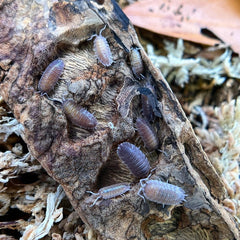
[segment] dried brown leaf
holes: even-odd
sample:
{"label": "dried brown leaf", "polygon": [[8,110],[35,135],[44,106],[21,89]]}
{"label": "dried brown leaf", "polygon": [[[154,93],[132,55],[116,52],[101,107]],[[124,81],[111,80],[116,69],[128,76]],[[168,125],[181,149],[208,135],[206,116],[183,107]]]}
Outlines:
{"label": "dried brown leaf", "polygon": [[240,5],[238,1],[230,0],[215,0],[209,1],[205,0],[201,1],[195,0],[168,1],[160,0],[141,0],[125,8],[124,11],[134,25],[157,33],[209,45],[213,45],[220,42],[218,39],[208,37],[202,34],[202,30],[207,30],[211,32],[223,41],[230,45],[235,52],[240,53],[240,34],[239,30],[240,24]]}

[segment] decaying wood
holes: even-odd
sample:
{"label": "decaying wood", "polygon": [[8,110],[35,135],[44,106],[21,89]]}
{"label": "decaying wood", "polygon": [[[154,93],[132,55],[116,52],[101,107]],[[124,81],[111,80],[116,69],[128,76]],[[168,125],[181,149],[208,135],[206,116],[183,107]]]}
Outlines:
{"label": "decaying wood", "polygon": [[[220,204],[226,195],[223,183],[204,152],[176,98],[159,71],[153,66],[143,49],[140,50],[144,65],[144,78],[135,80],[129,60],[130,47],[141,47],[132,25],[114,1],[44,1],[10,0],[0,2],[1,17],[0,52],[0,93],[24,128],[24,139],[31,153],[54,179],[62,185],[73,206],[84,222],[95,231],[98,239],[180,239],[239,239],[239,232],[236,223]],[[158,113],[152,125],[157,129],[161,152],[144,153],[148,156],[152,168],[157,168],[150,179],[160,179],[183,188],[188,196],[183,204],[179,206],[164,207],[152,202],[144,202],[137,194],[140,187],[139,180],[133,178],[117,156],[117,146],[124,141],[128,141],[144,149],[143,144],[138,141],[134,126],[137,117],[141,115],[141,100],[138,89],[143,89],[147,81],[151,82],[156,91],[155,109]],[[94,114],[98,122],[97,128],[88,131],[72,125],[67,119],[59,102],[65,99],[71,99]],[[65,65],[63,74],[53,92],[48,97],[39,93],[37,87],[41,75],[51,61],[61,57]],[[107,26],[102,35],[106,37],[112,51],[114,63],[109,67],[105,67],[99,62],[94,54],[93,43],[89,38],[105,26]],[[99,200],[94,206],[90,207],[95,198],[85,191],[96,192],[102,187],[121,182],[131,182],[131,191],[113,199]]]}

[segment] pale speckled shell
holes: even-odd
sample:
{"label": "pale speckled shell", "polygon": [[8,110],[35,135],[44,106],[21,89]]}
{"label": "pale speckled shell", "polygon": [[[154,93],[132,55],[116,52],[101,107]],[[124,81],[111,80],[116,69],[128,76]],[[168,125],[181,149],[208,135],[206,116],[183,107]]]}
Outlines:
{"label": "pale speckled shell", "polygon": [[177,186],[167,183],[157,180],[148,180],[143,184],[142,189],[141,189],[145,197],[149,200],[160,204],[169,205],[177,205],[184,201],[186,195],[183,189]]}
{"label": "pale speckled shell", "polygon": [[38,84],[38,88],[41,92],[45,93],[49,93],[53,89],[62,73],[63,73],[64,67],[64,63],[61,59],[57,59],[52,62],[51,62],[43,73],[41,78]]}
{"label": "pale speckled shell", "polygon": [[131,52],[130,53],[130,61],[132,69],[133,72],[135,76],[139,78],[142,73],[143,73],[144,69],[142,58],[140,52],[137,48],[132,48]]}
{"label": "pale speckled shell", "polygon": [[127,142],[124,142],[120,144],[117,149],[117,153],[119,157],[127,166],[130,170],[136,177],[141,178],[146,177],[149,172],[150,168],[150,165],[148,160],[144,154],[139,148],[132,144]]}
{"label": "pale speckled shell", "polygon": [[121,195],[125,193],[131,189],[129,183],[119,183],[115,184],[99,189],[98,193],[94,193],[90,191],[86,191],[96,196],[98,196],[95,200],[91,206],[94,206],[98,200],[102,198],[103,199],[108,199],[116,197]]}
{"label": "pale speckled shell", "polygon": [[113,198],[117,196],[119,196],[125,193],[130,190],[130,185],[127,183],[118,183],[106,187],[100,188],[98,192],[100,196],[104,199],[108,199]]}
{"label": "pale speckled shell", "polygon": [[105,66],[110,66],[113,62],[112,54],[108,43],[105,37],[104,37],[100,35],[98,37],[97,35],[94,41],[94,48],[95,54],[100,63],[101,63]]}

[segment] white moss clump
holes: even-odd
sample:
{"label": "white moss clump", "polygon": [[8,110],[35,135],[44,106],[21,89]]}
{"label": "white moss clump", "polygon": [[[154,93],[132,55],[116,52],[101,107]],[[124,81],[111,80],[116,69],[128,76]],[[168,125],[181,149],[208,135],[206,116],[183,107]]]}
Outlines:
{"label": "white moss clump", "polygon": [[196,128],[195,130],[200,139],[203,146],[211,161],[222,179],[228,194],[228,196],[222,203],[227,210],[240,222],[240,178],[239,180],[240,172],[240,104],[240,96],[237,100],[233,100],[229,103],[223,102],[221,106],[211,110],[208,109],[208,116],[212,117],[215,112],[215,117],[210,124],[208,130],[206,129]]}
{"label": "white moss clump", "polygon": [[170,83],[175,79],[176,84],[182,87],[192,78],[196,77],[207,80],[214,81],[215,84],[218,85],[222,84],[227,78],[233,78],[240,79],[240,58],[236,57],[232,57],[232,51],[228,48],[226,48],[225,52],[221,55],[217,57],[213,60],[208,60],[204,58],[200,57],[194,58],[184,58],[184,53],[185,47],[182,39],[178,39],[176,47],[174,42],[164,41],[165,45],[165,49],[167,52],[167,56],[162,56],[155,54],[153,46],[150,44],[147,45],[147,52],[149,57],[155,66],[160,69],[166,79]]}

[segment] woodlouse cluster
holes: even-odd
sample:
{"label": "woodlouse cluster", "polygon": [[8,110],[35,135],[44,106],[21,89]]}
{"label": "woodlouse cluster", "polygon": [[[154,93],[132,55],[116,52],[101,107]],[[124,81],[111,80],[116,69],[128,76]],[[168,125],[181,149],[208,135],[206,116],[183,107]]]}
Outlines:
{"label": "woodlouse cluster", "polygon": [[94,206],[98,200],[99,199],[108,199],[116,197],[122,195],[131,189],[129,184],[127,183],[118,183],[116,184],[115,184],[99,189],[98,193],[94,193],[90,191],[87,191],[87,192],[92,194],[98,196],[95,200],[91,206]]}
{"label": "woodlouse cluster", "polygon": [[157,180],[151,180],[147,179],[141,179],[140,181],[141,187],[138,193],[142,198],[141,192],[142,192],[145,198],[149,200],[160,204],[167,205],[177,205],[185,201],[185,197],[186,195],[183,189],[177,186]]}
{"label": "woodlouse cluster", "polygon": [[[93,129],[97,126],[97,121],[95,117],[89,112],[85,109],[79,106],[72,100],[64,100],[62,104],[63,111],[67,117],[74,125],[79,126],[85,129]],[[56,59],[48,65],[41,78],[38,84],[38,88],[41,93],[48,95],[48,93],[52,91],[62,73],[64,69],[64,62],[60,59]],[[102,32],[106,29],[106,24],[100,31],[99,35],[95,34],[89,40],[95,37],[94,42],[94,48],[95,54],[99,62],[103,64],[103,66],[109,66],[113,63],[112,54],[108,43],[106,39],[102,36]],[[53,99],[49,98],[51,100],[55,100]]]}
{"label": "woodlouse cluster", "polygon": [[138,178],[142,178],[147,176],[149,172],[150,168],[150,165],[148,160],[141,150],[134,145],[128,142],[124,142],[120,144],[117,149],[117,153],[119,157],[127,166],[134,175]]}
{"label": "woodlouse cluster", "polygon": [[[137,130],[146,148],[150,151],[157,150],[159,146],[159,140],[155,131],[150,124],[154,119],[155,116],[161,118],[162,118],[161,110],[153,87],[148,80],[147,83],[139,88],[138,90],[141,95],[142,111],[144,118],[138,117],[135,124]],[[141,186],[138,194],[142,197],[154,202],[165,205],[177,205],[185,201],[185,197],[186,195],[183,189],[177,186],[171,184],[156,180],[149,180],[149,176],[148,178],[139,180]],[[119,157],[128,167],[133,174],[138,178],[142,178],[147,175],[150,169],[150,165],[148,160],[141,150],[134,145],[127,142],[124,142],[118,146],[117,153]],[[132,48],[129,57],[132,71],[134,76],[138,79],[144,79],[143,72],[144,74],[144,66],[139,49],[137,48]],[[139,194],[142,192],[143,196]]]}
{"label": "woodlouse cluster", "polygon": [[[93,129],[97,126],[97,121],[95,117],[89,112],[85,109],[75,103],[73,100],[69,99],[70,100],[64,100],[62,104],[63,110],[68,119],[69,120],[75,125],[81,127],[85,129]],[[38,88],[42,93],[47,94],[52,90],[56,84],[64,69],[64,63],[61,59],[57,59],[52,62],[49,65],[44,72],[39,82],[38,87]],[[51,100],[55,100],[50,98],[49,98]]]}
{"label": "woodlouse cluster", "polygon": [[[159,145],[159,141],[154,130],[149,124],[154,120],[154,115],[161,118],[161,114],[153,88],[148,81],[145,85],[141,85],[139,89],[141,95],[143,119],[139,117],[136,120],[136,128],[148,151],[152,151],[157,149]],[[174,185],[156,180],[150,180],[148,178],[140,180],[140,186],[139,195],[146,198],[151,201],[161,204],[168,205],[177,205],[184,201],[186,195],[183,189]],[[146,177],[150,170],[150,165],[148,159],[140,149],[134,145],[128,142],[122,142],[117,149],[117,153],[120,159],[125,163],[132,173],[134,175],[138,178],[142,178]],[[92,114],[77,104],[73,100],[69,99],[63,101],[62,105],[63,111],[70,122],[75,125],[90,130],[95,128],[98,122]],[[49,94],[54,88],[64,69],[64,62],[60,59],[56,59],[55,61],[51,62],[44,72],[38,84],[38,89],[43,93]],[[107,67],[112,65],[113,59],[109,44],[106,39],[102,34],[106,27],[106,25],[100,30],[99,35],[95,34],[88,40],[91,40],[94,36],[94,51],[98,60],[103,66]],[[99,199],[110,199],[121,195],[127,192],[131,189],[129,183],[120,183],[104,187],[99,189],[98,193],[88,192],[97,196],[97,197],[91,206],[94,206]],[[144,78],[144,64],[138,47],[132,47],[129,56],[131,67],[134,77],[139,80]]]}
{"label": "woodlouse cluster", "polygon": [[51,62],[43,73],[41,78],[38,84],[38,89],[43,93],[47,93],[47,94],[52,91],[62,73],[63,73],[64,67],[64,63],[61,59],[57,59],[52,62]]}

